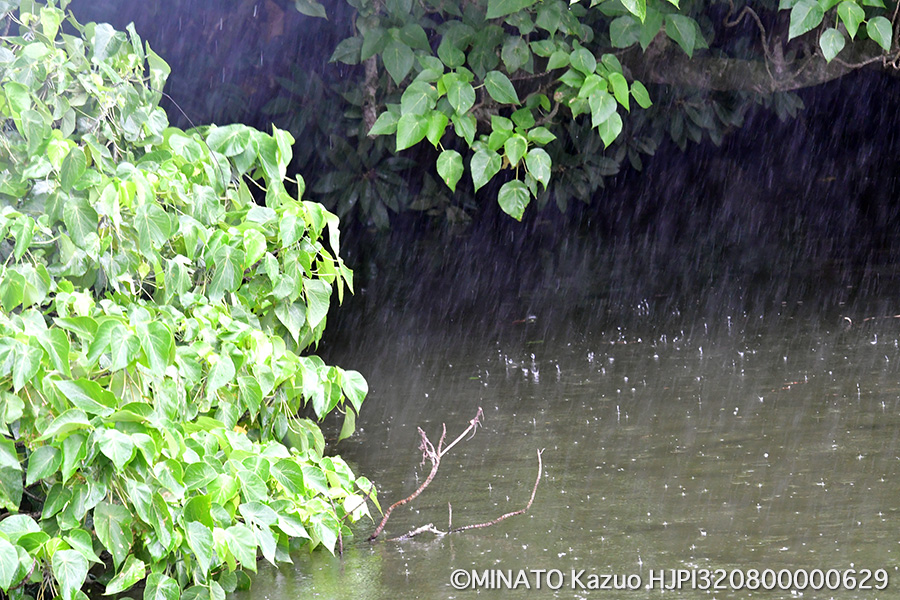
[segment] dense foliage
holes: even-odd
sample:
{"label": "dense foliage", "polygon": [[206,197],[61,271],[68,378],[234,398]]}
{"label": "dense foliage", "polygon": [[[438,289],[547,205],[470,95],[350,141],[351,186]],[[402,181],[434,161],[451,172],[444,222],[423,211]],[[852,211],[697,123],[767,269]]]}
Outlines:
{"label": "dense foliage", "polygon": [[[458,214],[449,209],[470,206],[473,194],[484,187],[512,217],[519,218],[535,198],[541,206],[552,200],[563,210],[572,198],[590,201],[605,177],[617,173],[626,159],[636,170],[642,167],[641,155],[652,154],[667,136],[680,146],[707,139],[719,144],[730,129],[741,126],[747,110],[758,104],[770,108],[786,119],[804,106],[794,91],[827,81],[869,64],[892,70],[898,68],[897,3],[878,0],[770,0],[761,2],[674,0],[346,0],[354,8],[354,34],[336,47],[331,60],[360,66],[356,82],[340,89],[345,107],[342,129],[329,131],[335,166],[311,186],[342,214],[355,210],[375,225],[387,225],[389,212],[412,208],[434,209],[450,218]],[[409,156],[435,164],[410,194],[395,175]],[[315,0],[305,0],[303,13],[321,16],[326,11]],[[436,189],[430,173],[435,173],[443,189]],[[403,152],[413,146],[417,155]]]}
{"label": "dense foliage", "polygon": [[[169,67],[130,27],[125,34],[105,24],[80,25],[59,6],[3,0],[0,12],[6,11],[0,45],[0,261],[0,589],[7,598],[85,598],[84,585],[99,585],[107,594],[126,590],[145,579],[145,599],[221,598],[241,582],[240,568],[255,570],[258,553],[270,562],[289,561],[288,550],[301,544],[333,550],[348,523],[367,515],[366,498],[374,499],[372,486],[337,457],[324,457],[324,438],[315,423],[296,415],[307,405],[319,419],[337,408],[344,413],[343,437],[350,434],[367,389],[363,377],[304,354],[322,335],[333,289],[341,296],[352,284],[352,274],[339,257],[338,218],[316,203],[303,200],[304,182],[298,177],[294,196],[284,188],[293,137],[276,128],[270,136],[242,125],[210,126],[186,132],[172,127],[158,105]],[[280,442],[290,435],[293,448]]]}

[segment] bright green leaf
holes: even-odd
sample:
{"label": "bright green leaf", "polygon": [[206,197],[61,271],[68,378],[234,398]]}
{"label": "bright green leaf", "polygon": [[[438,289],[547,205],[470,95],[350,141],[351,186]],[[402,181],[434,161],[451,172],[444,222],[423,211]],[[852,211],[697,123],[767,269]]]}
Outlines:
{"label": "bright green leaf", "polygon": [[800,0],[791,8],[789,31],[789,40],[797,37],[815,28],[821,23],[824,16],[824,12],[816,0]]}
{"label": "bright green leaf", "polygon": [[501,188],[498,195],[498,202],[502,210],[517,220],[521,221],[525,210],[530,200],[530,194],[525,184],[517,180],[513,180],[505,183]]}
{"label": "bright green leaf", "polygon": [[892,29],[891,22],[886,18],[882,16],[877,16],[872,18],[867,22],[866,29],[868,36],[882,47],[886,51],[890,51],[892,42]]}
{"label": "bright green leaf", "polygon": [[457,183],[461,177],[464,170],[462,158],[460,154],[454,150],[444,150],[438,157],[436,166],[438,174],[447,186],[454,192]]}
{"label": "bright green leaf", "polygon": [[502,161],[500,155],[495,152],[482,149],[475,152],[471,160],[470,166],[475,192],[486,184],[500,169]]}
{"label": "bright green leaf", "polygon": [[541,148],[531,148],[525,158],[526,165],[528,172],[546,188],[549,183],[551,176],[552,161],[548,153]]}

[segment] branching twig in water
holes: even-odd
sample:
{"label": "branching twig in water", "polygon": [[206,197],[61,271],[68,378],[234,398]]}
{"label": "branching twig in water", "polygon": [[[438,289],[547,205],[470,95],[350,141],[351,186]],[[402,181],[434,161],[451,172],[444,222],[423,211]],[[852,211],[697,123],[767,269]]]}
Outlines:
{"label": "branching twig in water", "polygon": [[[507,513],[490,521],[476,524],[462,526],[454,529],[448,527],[448,532],[440,531],[431,523],[418,528],[398,537],[392,538],[387,541],[405,541],[425,532],[430,532],[438,536],[446,535],[472,529],[488,527],[496,524],[510,517],[520,515],[528,511],[533,503],[542,474],[542,450],[537,451],[538,463],[538,472],[531,496],[525,507],[516,511]],[[450,514],[452,519],[452,508],[450,508]],[[448,519],[448,526],[450,522]]]}
{"label": "branching twig in water", "polygon": [[479,407],[476,416],[469,422],[469,426],[451,443],[444,449],[443,444],[446,437],[446,426],[444,425],[441,437],[436,449],[423,430],[418,428],[421,440],[419,448],[423,453],[423,464],[427,459],[433,463],[430,473],[420,486],[408,497],[391,505],[385,512],[382,520],[368,540],[373,541],[380,535],[393,510],[415,499],[430,483],[436,474],[440,464],[441,457],[460,441],[470,432],[474,432],[483,417],[483,410]]}

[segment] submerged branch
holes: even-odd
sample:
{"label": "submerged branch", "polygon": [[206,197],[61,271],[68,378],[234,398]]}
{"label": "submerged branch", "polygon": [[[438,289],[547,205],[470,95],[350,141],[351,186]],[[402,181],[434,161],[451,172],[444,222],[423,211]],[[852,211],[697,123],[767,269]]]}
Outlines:
{"label": "submerged branch", "polygon": [[426,460],[431,461],[432,465],[430,473],[420,486],[409,496],[392,504],[385,512],[382,521],[368,539],[368,541],[374,541],[381,533],[394,509],[411,501],[421,494],[434,478],[440,465],[441,458],[470,432],[474,433],[483,416],[483,412],[480,406],[475,417],[469,422],[469,426],[449,445],[444,449],[443,444],[446,437],[446,425],[444,425],[441,437],[436,448],[422,429],[418,428],[420,439],[420,449],[423,453],[423,464]]}
{"label": "submerged branch", "polygon": [[448,519],[448,531],[445,532],[438,529],[431,523],[424,525],[395,538],[391,538],[387,541],[405,541],[423,533],[428,532],[432,533],[439,537],[467,530],[488,527],[499,523],[508,518],[522,514],[528,511],[532,505],[535,498],[537,489],[542,475],[542,450],[537,451],[538,465],[538,471],[531,495],[526,505],[521,509],[504,514],[490,521],[453,528],[449,528],[452,522],[452,507],[448,505],[450,517]]}

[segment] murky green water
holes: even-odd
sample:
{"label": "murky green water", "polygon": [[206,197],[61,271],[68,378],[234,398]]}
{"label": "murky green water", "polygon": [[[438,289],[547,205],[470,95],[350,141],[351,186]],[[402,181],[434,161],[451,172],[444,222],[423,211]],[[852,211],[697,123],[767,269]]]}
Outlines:
{"label": "murky green water", "polygon": [[[544,472],[532,510],[491,527],[438,538],[426,534],[406,542],[364,542],[375,524],[364,524],[339,559],[322,552],[295,557],[295,564],[277,569],[262,565],[251,592],[236,593],[233,598],[464,598],[476,596],[581,598],[589,595],[622,598],[890,598],[900,581],[900,319],[881,319],[847,325],[839,315],[811,318],[796,311],[751,318],[727,317],[693,324],[690,331],[658,325],[625,329],[570,325],[566,332],[536,323],[510,324],[490,342],[476,332],[456,331],[452,342],[434,333],[377,333],[341,358],[341,364],[365,372],[371,387],[355,438],[336,448],[360,471],[378,483],[383,506],[410,494],[429,470],[419,464],[417,425],[435,441],[444,422],[452,438],[482,406],[485,426],[445,457],[435,481],[416,501],[395,511],[382,538],[391,538],[428,523],[447,530],[449,502],[454,526],[486,521],[526,505],[537,471],[536,450],[543,449]],[[873,571],[868,590],[827,589],[854,570],[862,578],[866,569]],[[607,584],[640,584],[640,590],[589,592],[590,576],[618,575]],[[699,578],[672,591],[671,569]],[[772,571],[758,585],[775,591],[749,591],[755,583],[751,569]],[[520,577],[527,579],[511,591],[496,574]],[[808,573],[811,579],[804,590],[786,588]],[[875,570],[885,568],[890,587],[879,592],[883,579]],[[455,590],[451,577],[460,568],[458,581],[469,588]],[[492,578],[476,586],[471,573]],[[529,571],[558,570],[547,578]],[[708,589],[717,580],[725,589]]]}

